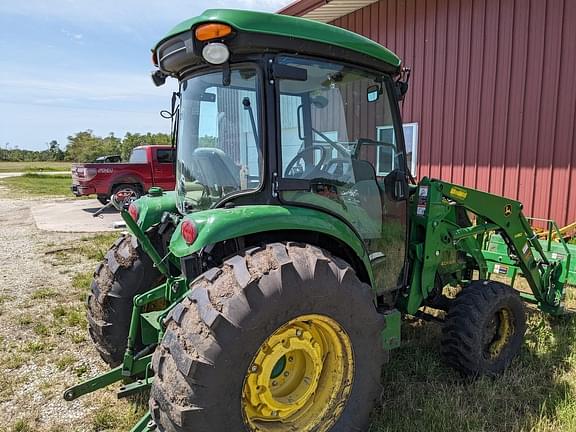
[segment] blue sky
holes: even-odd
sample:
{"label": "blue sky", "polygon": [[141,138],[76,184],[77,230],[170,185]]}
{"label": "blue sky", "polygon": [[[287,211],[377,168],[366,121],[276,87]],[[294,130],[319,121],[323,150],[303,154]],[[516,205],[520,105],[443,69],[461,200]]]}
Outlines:
{"label": "blue sky", "polygon": [[127,132],[169,132],[169,122],[161,118],[158,113],[169,106],[171,93],[176,88],[173,80],[167,85],[156,89],[148,76],[152,69],[150,48],[174,25],[209,8],[238,8],[256,10],[275,11],[292,0],[174,0],[153,2],[132,0],[17,0],[0,2],[0,117],[0,146],[6,146],[38,150],[45,149],[49,141],[56,139],[63,149],[67,142],[67,136],[90,128],[98,135],[114,134],[121,137]]}

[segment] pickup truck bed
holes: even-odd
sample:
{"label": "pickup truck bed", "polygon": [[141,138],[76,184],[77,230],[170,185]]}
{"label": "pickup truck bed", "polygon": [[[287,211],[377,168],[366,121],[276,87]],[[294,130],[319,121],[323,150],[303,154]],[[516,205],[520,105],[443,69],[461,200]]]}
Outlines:
{"label": "pickup truck bed", "polygon": [[174,159],[174,149],[166,146],[151,145],[134,148],[129,163],[95,163],[73,164],[71,169],[72,173],[72,183],[71,190],[77,196],[96,195],[100,202],[105,203],[113,193],[120,189],[131,189],[139,196],[155,185],[167,190],[173,189],[175,184]]}

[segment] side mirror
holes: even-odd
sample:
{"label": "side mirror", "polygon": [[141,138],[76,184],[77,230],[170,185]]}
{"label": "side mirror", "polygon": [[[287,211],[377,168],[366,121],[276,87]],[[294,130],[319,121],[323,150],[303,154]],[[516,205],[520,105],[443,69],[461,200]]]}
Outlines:
{"label": "side mirror", "polygon": [[408,183],[404,172],[396,169],[389,173],[384,179],[384,184],[386,193],[391,200],[398,201],[405,201],[408,197]]}
{"label": "side mirror", "polygon": [[377,85],[372,85],[367,88],[367,100],[369,103],[377,101],[382,93],[382,91],[381,86]]}

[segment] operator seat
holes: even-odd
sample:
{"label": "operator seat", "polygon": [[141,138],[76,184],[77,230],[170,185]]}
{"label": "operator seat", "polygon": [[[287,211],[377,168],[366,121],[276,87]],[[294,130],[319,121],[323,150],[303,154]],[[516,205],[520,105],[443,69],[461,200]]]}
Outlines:
{"label": "operator seat", "polygon": [[194,150],[193,157],[191,158],[192,166],[191,172],[195,179],[202,184],[209,187],[219,187],[235,189],[240,189],[240,169],[226,153],[220,149],[216,148],[199,147]]}

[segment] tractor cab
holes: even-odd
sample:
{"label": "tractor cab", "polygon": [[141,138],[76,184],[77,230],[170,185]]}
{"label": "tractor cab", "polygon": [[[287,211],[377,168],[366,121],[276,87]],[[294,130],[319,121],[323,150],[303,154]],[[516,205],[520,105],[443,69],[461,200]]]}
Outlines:
{"label": "tractor cab", "polygon": [[177,152],[177,208],[184,215],[205,209],[262,204],[311,208],[339,219],[363,240],[375,277],[382,289],[391,290],[399,285],[405,257],[407,198],[407,163],[398,104],[405,91],[405,83],[400,82],[399,59],[385,48],[366,38],[339,28],[291,17],[241,11],[214,10],[181,24],[156,46],[153,57],[158,69],[153,76],[155,83],[162,84],[169,75],[179,80],[178,102],[173,109]]}

